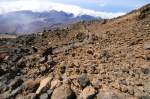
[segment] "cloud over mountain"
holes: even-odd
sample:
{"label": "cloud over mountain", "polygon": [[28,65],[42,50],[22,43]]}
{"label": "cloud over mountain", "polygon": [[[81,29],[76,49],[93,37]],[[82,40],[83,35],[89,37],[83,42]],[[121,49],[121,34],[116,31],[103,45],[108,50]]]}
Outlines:
{"label": "cloud over mountain", "polygon": [[50,10],[63,11],[68,13],[72,13],[76,16],[81,15],[90,15],[98,17],[107,18],[111,18],[125,14],[126,13],[120,12],[106,12],[96,11],[88,9],[82,8],[78,6],[69,4],[56,3],[49,0],[13,0],[9,1],[7,0],[3,0],[1,1],[0,2],[0,14],[6,13],[8,12],[24,10],[29,10],[37,12],[50,11]]}

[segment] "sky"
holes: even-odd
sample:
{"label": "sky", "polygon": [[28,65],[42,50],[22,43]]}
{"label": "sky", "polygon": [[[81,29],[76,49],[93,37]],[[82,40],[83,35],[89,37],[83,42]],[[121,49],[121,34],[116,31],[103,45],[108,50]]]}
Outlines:
{"label": "sky", "polygon": [[38,11],[38,12],[54,10],[68,12],[68,13],[72,13],[76,16],[79,15],[88,14],[86,15],[91,15],[104,18],[111,18],[119,16],[131,11],[140,7],[146,4],[150,3],[150,0],[0,0],[0,14],[1,14],[14,11],[27,10]]}

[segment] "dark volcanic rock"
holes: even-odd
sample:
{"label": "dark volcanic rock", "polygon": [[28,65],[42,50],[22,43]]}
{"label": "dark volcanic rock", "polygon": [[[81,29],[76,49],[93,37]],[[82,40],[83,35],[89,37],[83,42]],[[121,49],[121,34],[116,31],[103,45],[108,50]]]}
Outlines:
{"label": "dark volcanic rock", "polygon": [[0,76],[4,75],[6,72],[2,69],[0,69]]}
{"label": "dark volcanic rock", "polygon": [[44,58],[44,56],[53,55],[53,48],[51,47],[47,49],[46,49],[42,55]]}

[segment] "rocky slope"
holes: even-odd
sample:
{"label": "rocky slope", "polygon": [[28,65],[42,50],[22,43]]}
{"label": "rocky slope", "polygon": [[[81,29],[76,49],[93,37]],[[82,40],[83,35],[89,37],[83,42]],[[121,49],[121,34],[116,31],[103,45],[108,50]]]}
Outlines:
{"label": "rocky slope", "polygon": [[27,35],[21,36],[15,39],[1,39],[0,44],[0,99],[150,99],[150,6],[149,4],[124,16],[109,20],[98,21],[82,22],[72,25],[70,27],[63,29],[60,28],[51,30],[38,34]]}

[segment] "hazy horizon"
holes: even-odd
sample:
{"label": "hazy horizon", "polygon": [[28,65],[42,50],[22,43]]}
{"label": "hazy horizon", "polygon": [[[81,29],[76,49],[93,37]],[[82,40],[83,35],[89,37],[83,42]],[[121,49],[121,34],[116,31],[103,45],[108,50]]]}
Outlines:
{"label": "hazy horizon", "polygon": [[129,0],[123,1],[115,0],[70,0],[72,1],[66,0],[1,0],[0,3],[0,14],[2,14],[14,11],[31,10],[31,11],[40,12],[54,10],[59,11],[63,11],[68,13],[72,13],[76,16],[85,14],[94,16],[98,17],[107,18],[111,18],[119,16],[131,11],[144,5],[149,3],[149,1],[147,0],[140,1],[134,0]]}

